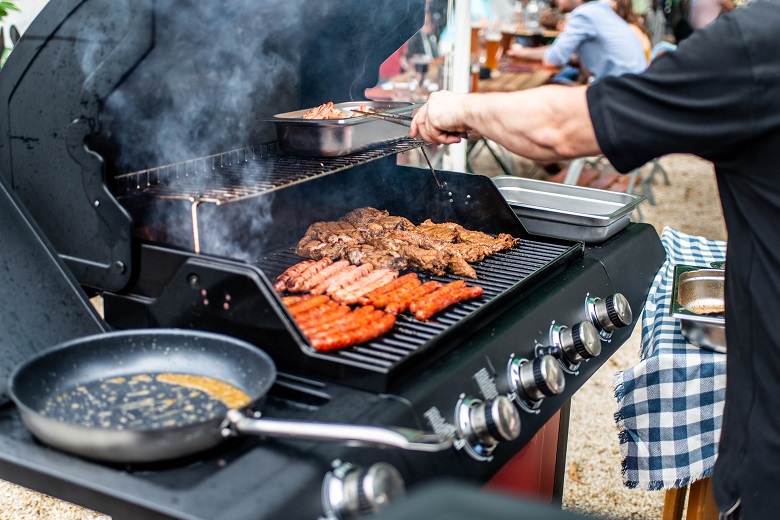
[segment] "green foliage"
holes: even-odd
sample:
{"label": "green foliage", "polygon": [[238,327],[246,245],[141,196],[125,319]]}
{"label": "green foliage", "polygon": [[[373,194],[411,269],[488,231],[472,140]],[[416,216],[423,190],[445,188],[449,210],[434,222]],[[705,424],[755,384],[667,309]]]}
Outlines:
{"label": "green foliage", "polygon": [[8,15],[10,11],[14,11],[19,12],[19,8],[16,6],[14,1],[0,1],[0,20],[4,19]]}

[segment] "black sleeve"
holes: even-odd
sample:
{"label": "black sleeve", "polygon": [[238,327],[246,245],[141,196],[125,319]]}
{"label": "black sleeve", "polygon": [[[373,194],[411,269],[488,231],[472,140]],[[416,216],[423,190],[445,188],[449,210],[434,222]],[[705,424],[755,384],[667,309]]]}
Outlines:
{"label": "black sleeve", "polygon": [[[656,157],[671,153],[691,153],[713,161],[736,150],[762,131],[762,126],[777,124],[776,116],[768,115],[773,109],[779,114],[777,79],[780,74],[780,10],[776,2],[758,2],[754,5],[734,12],[723,17],[707,28],[696,32],[680,44],[677,50],[659,56],[643,74],[605,78],[589,87],[587,94],[588,106],[600,147],[615,168],[622,172],[629,171]],[[766,65],[768,69],[760,71],[758,62]],[[765,103],[768,114],[761,107]]]}

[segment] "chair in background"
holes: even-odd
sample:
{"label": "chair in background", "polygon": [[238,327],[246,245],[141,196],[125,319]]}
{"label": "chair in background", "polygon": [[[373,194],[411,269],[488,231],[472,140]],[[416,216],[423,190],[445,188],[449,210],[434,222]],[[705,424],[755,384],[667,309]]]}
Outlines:
{"label": "chair in background", "polygon": [[472,164],[472,160],[485,150],[487,150],[505,175],[514,175],[514,169],[512,165],[512,161],[505,149],[499,145],[490,141],[484,137],[469,142],[467,147],[466,162],[466,171],[469,173],[475,173]]}

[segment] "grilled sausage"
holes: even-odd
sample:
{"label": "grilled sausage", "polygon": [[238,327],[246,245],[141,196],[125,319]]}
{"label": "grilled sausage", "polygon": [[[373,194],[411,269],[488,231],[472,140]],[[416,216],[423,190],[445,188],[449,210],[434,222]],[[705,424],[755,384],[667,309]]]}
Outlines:
{"label": "grilled sausage", "polygon": [[429,305],[429,302],[446,298],[451,293],[458,289],[466,287],[466,282],[463,280],[458,280],[445,285],[437,290],[411,302],[409,306],[410,312],[415,313],[420,306]]}
{"label": "grilled sausage", "polygon": [[418,305],[414,313],[416,318],[421,321],[426,321],[439,312],[456,303],[467,300],[479,297],[484,293],[483,288],[479,286],[466,287],[455,289],[437,297],[435,292],[425,297],[425,302]]}
{"label": "grilled sausage", "polygon": [[372,305],[378,308],[385,309],[393,303],[397,304],[402,302],[414,291],[422,285],[422,282],[418,279],[409,282],[393,291],[372,299]]}
{"label": "grilled sausage", "polygon": [[424,296],[429,293],[434,291],[444,286],[443,282],[435,281],[431,281],[424,283],[398,300],[390,302],[385,308],[386,312],[396,315],[405,312],[408,308],[411,302]]}
{"label": "grilled sausage", "polygon": [[312,339],[312,344],[317,351],[329,351],[350,346],[368,341],[389,332],[395,324],[396,319],[395,315],[374,311],[382,314],[379,318],[372,319],[370,323],[362,324],[362,322],[360,327],[332,334],[316,336]]}
{"label": "grilled sausage", "polygon": [[324,305],[315,308],[313,311],[296,318],[296,321],[301,329],[305,332],[310,329],[319,326],[323,323],[328,323],[336,320],[352,312],[351,307],[344,305],[339,305],[334,302],[334,306]]}
{"label": "grilled sausage", "polygon": [[327,280],[313,289],[311,294],[331,293],[351,283],[360,278],[369,274],[373,269],[373,265],[369,264],[362,264],[362,265],[348,269],[329,280]]}
{"label": "grilled sausage", "polygon": [[307,325],[305,332],[309,337],[316,335],[324,334],[341,329],[349,329],[355,322],[359,321],[372,314],[376,310],[371,306],[363,306],[341,317],[331,320],[324,319],[316,321]]}
{"label": "grilled sausage", "polygon": [[327,300],[316,306],[303,310],[297,311],[294,315],[295,320],[300,323],[301,321],[320,316],[339,307],[339,304],[331,300]]}
{"label": "grilled sausage", "polygon": [[333,263],[333,261],[328,257],[324,257],[319,260],[308,267],[298,274],[292,276],[287,280],[286,285],[287,290],[291,292],[304,292],[303,287],[306,281],[307,281]]}
{"label": "grilled sausage", "polygon": [[368,294],[370,304],[377,308],[384,309],[393,302],[400,302],[410,294],[417,288],[421,286],[422,282],[417,278],[409,279],[402,285],[393,290],[378,296],[372,297]]}
{"label": "grilled sausage", "polygon": [[284,291],[286,287],[286,284],[290,277],[299,274],[315,262],[312,260],[306,260],[290,267],[277,277],[274,283],[274,289],[280,293]]}
{"label": "grilled sausage", "polygon": [[283,303],[288,307],[299,302],[309,299],[312,295],[297,295],[293,296],[287,296],[282,298]]}
{"label": "grilled sausage", "polygon": [[310,291],[324,281],[345,271],[350,265],[349,261],[345,260],[340,260],[331,264],[312,276],[307,280],[303,281],[300,292],[308,292]]}
{"label": "grilled sausage", "polygon": [[336,302],[347,304],[353,304],[357,303],[360,297],[383,285],[388,283],[397,277],[398,272],[394,270],[384,269],[379,269],[373,271],[368,275],[339,290],[332,293],[331,295]]}
{"label": "grilled sausage", "polygon": [[325,302],[330,301],[330,297],[326,295],[320,295],[305,299],[302,300],[287,307],[293,316],[301,315],[314,308],[325,303]]}
{"label": "grilled sausage", "polygon": [[415,280],[419,282],[419,279],[416,273],[411,273],[400,277],[380,287],[361,297],[359,302],[363,305],[371,304],[371,299],[379,299],[379,297],[393,292],[408,284],[413,282]]}

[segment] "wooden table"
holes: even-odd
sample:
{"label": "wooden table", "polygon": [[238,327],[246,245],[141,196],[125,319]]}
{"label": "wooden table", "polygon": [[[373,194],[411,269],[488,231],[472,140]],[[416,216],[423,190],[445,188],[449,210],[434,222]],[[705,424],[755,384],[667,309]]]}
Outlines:
{"label": "wooden table", "polygon": [[479,92],[510,92],[538,87],[548,82],[549,80],[557,71],[556,69],[540,67],[538,69],[525,72],[497,72],[493,77],[479,81]]}
{"label": "wooden table", "polygon": [[533,29],[529,29],[525,27],[510,24],[508,25],[503,25],[501,29],[503,34],[510,34],[514,36],[519,36],[530,37],[540,35],[546,39],[555,39],[560,33],[560,31],[549,29],[539,28]]}

